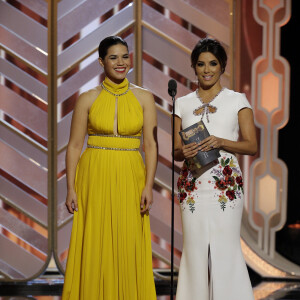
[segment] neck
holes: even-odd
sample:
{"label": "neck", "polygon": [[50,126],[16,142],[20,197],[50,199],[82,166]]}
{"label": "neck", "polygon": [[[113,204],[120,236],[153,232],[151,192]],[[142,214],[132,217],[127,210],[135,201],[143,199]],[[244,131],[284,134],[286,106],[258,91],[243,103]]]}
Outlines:
{"label": "neck", "polygon": [[203,104],[204,103],[208,103],[212,101],[220,92],[223,89],[219,81],[218,83],[208,88],[206,87],[204,88],[199,85],[197,92],[199,97]]}
{"label": "neck", "polygon": [[208,86],[203,86],[199,85],[198,88],[198,93],[201,98],[204,97],[208,96],[208,97],[212,95],[212,96],[219,92],[222,88],[222,87],[219,81],[217,83],[211,86],[207,87]]}
{"label": "neck", "polygon": [[105,79],[101,84],[102,88],[103,88],[107,91],[115,96],[119,96],[122,95],[128,91],[129,87],[129,83],[127,79],[128,78],[123,79],[118,85],[116,82],[112,81],[107,77],[105,77]]}
{"label": "neck", "polygon": [[122,83],[125,79],[126,78],[120,79],[112,78],[106,75],[107,76],[105,76],[108,81],[113,84],[116,84],[117,85]]}

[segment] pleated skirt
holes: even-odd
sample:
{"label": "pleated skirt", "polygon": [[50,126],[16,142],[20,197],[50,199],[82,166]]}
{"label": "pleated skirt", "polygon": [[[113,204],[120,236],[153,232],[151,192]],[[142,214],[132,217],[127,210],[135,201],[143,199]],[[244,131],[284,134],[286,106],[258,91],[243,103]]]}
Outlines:
{"label": "pleated skirt", "polygon": [[[76,191],[78,199],[78,212],[74,213],[73,224],[62,299],[79,300],[154,300],[156,297],[152,266],[151,233],[148,213],[142,216],[140,212],[140,206],[141,194],[145,184],[145,167],[141,156],[138,151],[109,150],[92,148],[87,148],[81,157],[77,167],[76,182]],[[119,143],[126,144],[127,140],[117,141],[113,139],[114,148]]]}

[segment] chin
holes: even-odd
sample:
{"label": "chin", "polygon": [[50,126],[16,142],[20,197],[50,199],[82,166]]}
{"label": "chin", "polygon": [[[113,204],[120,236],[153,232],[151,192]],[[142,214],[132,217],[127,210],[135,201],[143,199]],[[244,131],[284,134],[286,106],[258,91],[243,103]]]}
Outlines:
{"label": "chin", "polygon": [[125,79],[125,78],[128,73],[128,71],[127,71],[123,73],[116,73],[112,76],[115,77],[117,79]]}
{"label": "chin", "polygon": [[209,89],[214,86],[214,83],[208,84],[210,83],[204,83],[206,84],[200,83],[200,87],[205,90],[208,89]]}
{"label": "chin", "polygon": [[121,83],[126,77],[126,75],[122,76],[107,76],[111,81],[117,84]]}
{"label": "chin", "polygon": [[211,88],[219,82],[217,81],[212,81],[214,82],[208,81],[210,82],[200,82],[200,87],[204,89],[209,89]]}

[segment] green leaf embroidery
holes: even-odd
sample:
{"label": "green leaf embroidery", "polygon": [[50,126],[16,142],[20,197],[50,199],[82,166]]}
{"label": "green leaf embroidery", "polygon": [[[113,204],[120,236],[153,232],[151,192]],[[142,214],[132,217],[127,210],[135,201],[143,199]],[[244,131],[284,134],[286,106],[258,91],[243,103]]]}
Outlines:
{"label": "green leaf embroidery", "polygon": [[189,204],[189,208],[192,213],[193,213],[195,209],[194,205],[195,204],[190,202]]}
{"label": "green leaf embroidery", "polygon": [[221,166],[224,167],[226,166],[225,163],[224,159],[222,157],[221,162]]}
{"label": "green leaf embroidery", "polygon": [[220,205],[221,205],[221,209],[224,211],[226,207],[226,203],[225,202],[221,202]]}

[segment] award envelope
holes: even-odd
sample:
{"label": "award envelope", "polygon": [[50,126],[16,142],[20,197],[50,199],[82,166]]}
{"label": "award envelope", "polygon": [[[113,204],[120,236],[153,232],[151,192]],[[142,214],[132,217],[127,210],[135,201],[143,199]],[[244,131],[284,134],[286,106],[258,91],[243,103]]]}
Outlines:
{"label": "award envelope", "polygon": [[[210,136],[210,135],[205,125],[202,121],[200,121],[190,126],[179,132],[184,144],[189,144],[194,142],[198,144],[200,142],[204,139]],[[193,158],[195,164],[197,168],[200,168],[214,161],[220,157],[220,154],[218,149],[212,149],[212,150],[204,152],[205,151],[198,151],[197,155]]]}

